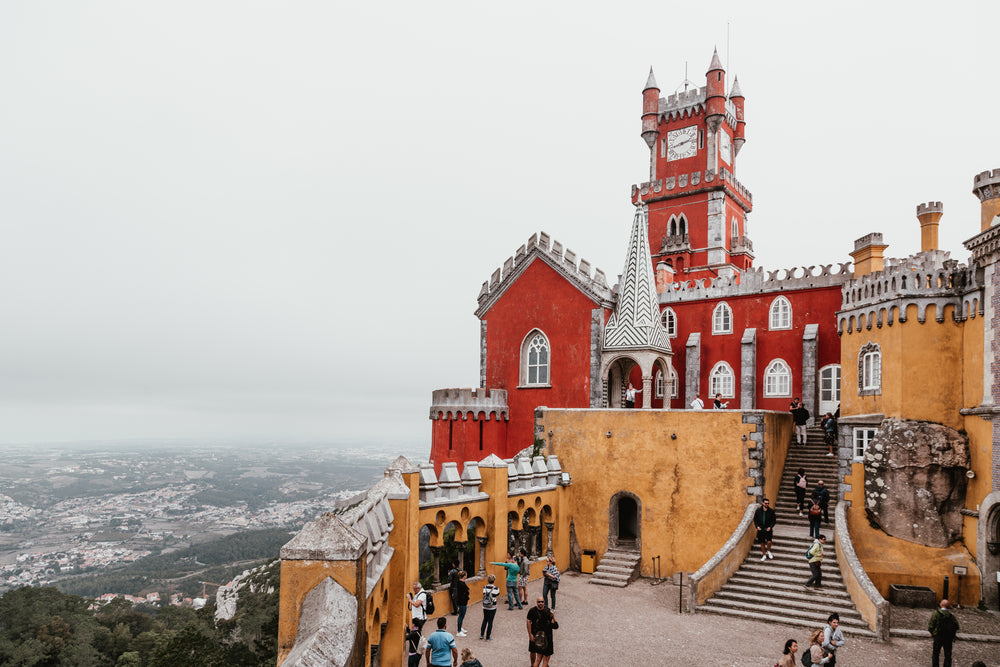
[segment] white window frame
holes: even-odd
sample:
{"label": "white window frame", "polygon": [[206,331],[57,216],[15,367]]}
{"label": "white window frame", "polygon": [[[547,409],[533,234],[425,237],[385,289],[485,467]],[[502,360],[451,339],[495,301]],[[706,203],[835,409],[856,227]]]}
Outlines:
{"label": "white window frame", "polygon": [[[520,375],[520,387],[551,387],[551,369],[552,361],[551,346],[546,335],[540,329],[533,329],[524,339],[521,346]],[[535,349],[544,350],[545,356],[544,362],[536,360],[533,364],[531,357]],[[533,369],[536,377],[531,381]]]}
{"label": "white window frame", "polygon": [[779,295],[772,302],[769,311],[769,326],[770,330],[787,330],[792,328],[792,309],[790,301],[784,296]]}
{"label": "white window frame", "polygon": [[867,426],[863,427],[854,427],[852,431],[852,449],[854,462],[863,462],[868,446],[874,438],[878,431],[876,427]]}
{"label": "white window frame", "polygon": [[670,398],[675,399],[679,397],[679,380],[678,375],[676,371],[671,364],[669,368],[670,376]]}
{"label": "white window frame", "polygon": [[858,389],[859,395],[876,395],[881,394],[881,351],[879,345],[869,342],[860,349],[858,357]]}
{"label": "white window frame", "polygon": [[731,236],[734,240],[739,238],[739,232],[738,219],[734,216],[731,222]]}
{"label": "white window frame", "polygon": [[664,397],[664,374],[662,370],[657,375],[654,383],[654,397],[661,399]]}
{"label": "white window frame", "polygon": [[669,338],[677,338],[677,317],[675,311],[669,306],[664,308],[661,314],[661,323],[666,331]]}
{"label": "white window frame", "polygon": [[718,362],[713,368],[709,377],[709,398],[713,400],[718,392],[724,398],[735,398],[735,374],[727,362]]}
{"label": "white window frame", "polygon": [[731,307],[725,302],[718,303],[713,311],[712,320],[712,335],[718,335],[731,334],[733,331],[733,313]]}
{"label": "white window frame", "polygon": [[790,397],[792,394],[792,373],[790,365],[782,359],[778,358],[771,361],[765,370],[764,379],[764,397]]}

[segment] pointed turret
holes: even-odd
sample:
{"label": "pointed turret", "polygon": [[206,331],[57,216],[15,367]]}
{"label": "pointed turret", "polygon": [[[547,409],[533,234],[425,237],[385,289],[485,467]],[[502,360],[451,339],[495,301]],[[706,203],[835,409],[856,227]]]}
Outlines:
{"label": "pointed turret", "polygon": [[651,66],[648,78],[642,93],[643,99],[642,128],[641,136],[651,150],[654,146],[658,135],[658,120],[659,98],[660,90],[657,84]]}
{"label": "pointed turret", "polygon": [[734,131],[733,146],[734,155],[738,155],[742,147],[745,143],[745,120],[744,109],[745,99],[738,81],[738,77],[734,76],[732,88],[729,97],[735,107],[737,120],[737,124]]}
{"label": "pointed turret", "polygon": [[715,48],[709,70],[706,74],[706,122],[711,133],[716,132],[724,117],[726,100],[725,71],[718,56],[717,50]]}

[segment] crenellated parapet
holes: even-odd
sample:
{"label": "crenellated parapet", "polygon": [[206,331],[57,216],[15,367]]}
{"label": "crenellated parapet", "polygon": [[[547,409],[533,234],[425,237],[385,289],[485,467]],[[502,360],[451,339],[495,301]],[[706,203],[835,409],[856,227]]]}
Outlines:
{"label": "crenellated parapet", "polygon": [[534,493],[553,489],[562,484],[562,470],[557,456],[518,457],[501,461],[493,454],[482,462],[466,461],[460,474],[456,462],[446,462],[442,466],[440,475],[436,475],[433,461],[419,465],[419,496],[421,509],[486,500],[490,496],[481,491],[482,477],[479,468],[480,464],[496,467],[506,464],[508,495]]}
{"label": "crenellated parapet", "polygon": [[689,173],[646,182],[637,185],[633,185],[631,194],[633,203],[637,203],[640,197],[645,201],[655,200],[659,195],[688,193],[711,189],[716,189],[721,185],[729,192],[745,211],[749,212],[752,207],[752,193],[740,183],[730,170],[723,168],[717,173],[710,169],[705,171],[694,171]]}
{"label": "crenellated parapet", "polygon": [[1000,197],[1000,169],[994,169],[991,171],[984,171],[974,176],[974,187],[973,192],[981,202]]}
{"label": "crenellated parapet", "polygon": [[884,269],[846,281],[842,288],[842,304],[838,316],[838,333],[849,333],[865,328],[892,326],[896,320],[904,323],[907,319],[907,308],[916,305],[918,321],[922,324],[926,322],[926,309],[934,305],[936,322],[944,322],[946,306],[952,306],[952,320],[957,322],[983,315],[982,286],[977,280],[976,270],[951,259],[948,251],[934,250],[915,254],[903,259],[888,258],[884,262]]}
{"label": "crenellated parapet", "polygon": [[853,275],[850,270],[851,262],[773,270],[766,270],[762,268],[751,269],[741,273],[738,282],[735,276],[731,277],[723,276],[671,283],[666,291],[659,294],[659,303],[666,304],[696,300],[726,298],[745,295],[760,294],[841,285]]}
{"label": "crenellated parapet", "polygon": [[[692,117],[706,111],[707,87],[696,87],[659,98],[658,107],[658,122],[664,122]],[[731,99],[727,99],[725,105],[725,116],[731,127],[736,127],[737,121],[737,107]]]}
{"label": "crenellated parapet", "polygon": [[507,390],[482,388],[448,388],[433,391],[430,412],[430,419],[478,419],[480,415],[484,415],[486,419],[509,420],[509,409],[507,399]]}
{"label": "crenellated parapet", "polygon": [[481,317],[496,301],[535,258],[541,259],[598,303],[610,307],[613,297],[604,272],[600,269],[593,269],[589,261],[577,258],[576,253],[554,240],[545,232],[531,235],[526,244],[519,247],[514,255],[507,258],[501,267],[495,270],[488,281],[484,282],[478,297],[477,317]]}

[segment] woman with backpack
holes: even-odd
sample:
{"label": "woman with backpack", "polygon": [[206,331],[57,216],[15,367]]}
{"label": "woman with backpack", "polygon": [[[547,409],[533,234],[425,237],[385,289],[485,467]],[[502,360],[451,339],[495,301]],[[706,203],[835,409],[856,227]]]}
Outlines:
{"label": "woman with backpack", "polygon": [[822,643],[824,636],[824,631],[822,628],[813,631],[810,635],[810,645],[807,650],[803,653],[802,660],[803,667],[811,667],[828,664],[830,657],[826,653],[822,647]]}
{"label": "woman with backpack", "polygon": [[818,492],[814,490],[811,496],[811,500],[808,512],[809,516],[809,536],[812,538],[818,538],[820,534],[820,530],[823,512],[820,502]]}

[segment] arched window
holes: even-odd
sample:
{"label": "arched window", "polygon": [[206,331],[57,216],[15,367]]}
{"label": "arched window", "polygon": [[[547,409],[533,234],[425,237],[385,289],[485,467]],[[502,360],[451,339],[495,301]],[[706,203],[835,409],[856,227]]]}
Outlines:
{"label": "arched window", "polygon": [[670,398],[674,399],[678,398],[679,394],[679,382],[677,373],[671,364],[669,368],[670,376]]}
{"label": "arched window", "polygon": [[860,348],[858,362],[858,381],[859,395],[876,395],[881,393],[881,356],[880,347],[876,344],[870,342]]}
{"label": "arched window", "polygon": [[739,238],[739,232],[738,219],[733,216],[731,224],[731,237],[735,239]]}
{"label": "arched window", "polygon": [[791,396],[791,383],[792,377],[791,370],[787,363],[780,359],[775,359],[768,366],[765,371],[764,380],[764,395],[771,397],[784,397]]}
{"label": "arched window", "polygon": [[771,303],[769,321],[771,330],[791,329],[791,305],[787,298],[783,296],[778,296]]}
{"label": "arched window", "polygon": [[671,216],[668,223],[668,234],[671,236],[675,236],[677,233],[677,221],[676,216]]}
{"label": "arched window", "polygon": [[549,372],[550,368],[550,349],[548,340],[542,332],[535,330],[527,335],[521,347],[521,386],[550,386]]}
{"label": "arched window", "polygon": [[687,223],[685,215],[681,214],[678,218],[678,233],[682,235],[687,234]]}
{"label": "arched window", "polygon": [[667,333],[668,337],[673,338],[677,336],[677,329],[676,327],[677,321],[675,312],[669,306],[663,309],[661,316],[661,322]]}
{"label": "arched window", "polygon": [[712,334],[728,334],[733,332],[733,323],[732,312],[729,306],[724,302],[720,302],[715,308],[713,314],[713,321]]}
{"label": "arched window", "polygon": [[718,362],[712,370],[710,376],[710,398],[714,398],[716,394],[721,394],[723,398],[735,398],[735,377],[732,369],[726,362]]}

